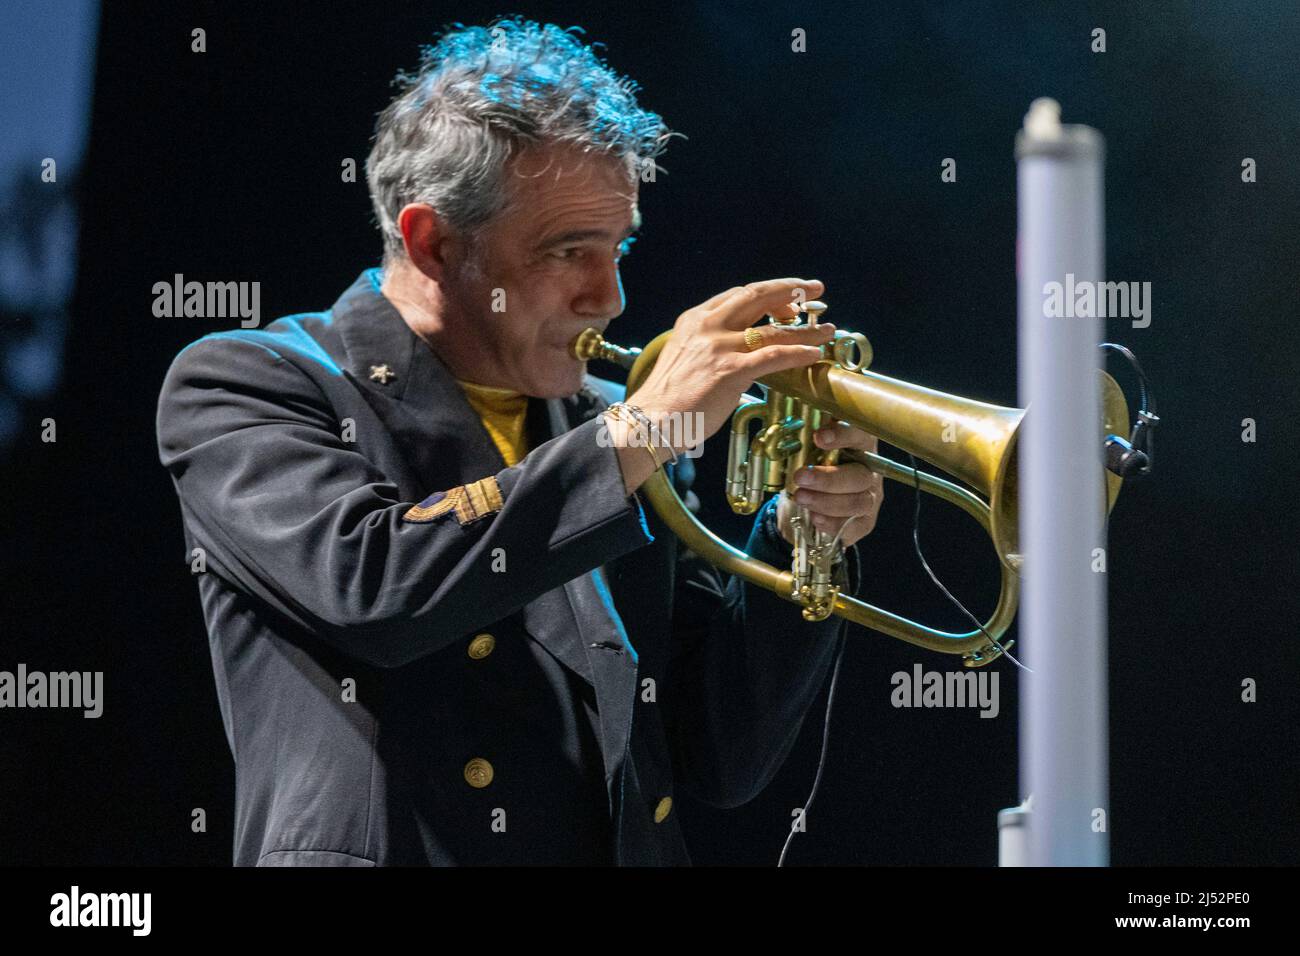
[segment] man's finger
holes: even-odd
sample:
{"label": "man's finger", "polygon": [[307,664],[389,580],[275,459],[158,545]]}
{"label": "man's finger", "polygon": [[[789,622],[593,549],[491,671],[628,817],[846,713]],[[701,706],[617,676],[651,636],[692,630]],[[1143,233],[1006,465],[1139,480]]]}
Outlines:
{"label": "man's finger", "polygon": [[768,323],[751,327],[759,336],[761,343],[751,350],[745,340],[745,336],[749,329],[732,333],[736,342],[736,351],[758,353],[766,351],[770,354],[774,347],[786,345],[813,345],[820,346],[833,341],[835,326],[829,322],[816,325],[792,325],[786,326]]}
{"label": "man's finger", "polygon": [[814,432],[814,439],[819,447],[824,449],[845,448],[878,452],[878,441],[877,437],[843,422],[833,422]]}
{"label": "man's finger", "polygon": [[737,365],[751,381],[759,379],[766,375],[789,369],[807,367],[820,360],[822,356],[820,345],[774,345],[760,348],[740,359]]}
{"label": "man's finger", "polygon": [[868,491],[855,494],[845,494],[818,492],[807,489],[799,489],[794,496],[795,503],[806,508],[811,512],[841,518],[869,514],[875,510],[875,495]]}
{"label": "man's finger", "polygon": [[851,518],[847,520],[843,517],[837,517],[817,513],[809,515],[814,528],[829,533],[841,533],[841,543],[846,547],[851,546],[874,529],[875,523],[875,516],[860,516]]}
{"label": "man's finger", "polygon": [[860,493],[874,489],[877,485],[875,473],[858,461],[834,465],[819,465],[802,468],[796,473],[795,480],[796,485],[824,492],[844,494]]}
{"label": "man's finger", "polygon": [[739,331],[752,325],[765,316],[774,312],[789,315],[788,305],[801,295],[804,300],[816,299],[824,290],[824,286],[820,281],[794,278],[786,278],[756,282],[728,290],[705,303],[706,308],[712,313],[710,317],[729,330]]}

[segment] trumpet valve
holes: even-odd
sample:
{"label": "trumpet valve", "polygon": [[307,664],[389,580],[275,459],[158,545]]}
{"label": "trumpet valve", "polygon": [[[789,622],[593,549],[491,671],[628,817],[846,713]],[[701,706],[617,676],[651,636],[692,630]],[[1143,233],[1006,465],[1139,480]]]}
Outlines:
{"label": "trumpet valve", "polygon": [[814,325],[818,324],[822,315],[827,309],[827,305],[823,302],[819,300],[813,300],[804,303],[801,311],[807,314],[808,318],[808,324]]}
{"label": "trumpet valve", "polygon": [[804,620],[811,622],[825,621],[833,611],[838,591],[838,587],[832,585],[823,592],[819,593],[811,587],[800,588],[800,600],[803,606],[801,614]]}

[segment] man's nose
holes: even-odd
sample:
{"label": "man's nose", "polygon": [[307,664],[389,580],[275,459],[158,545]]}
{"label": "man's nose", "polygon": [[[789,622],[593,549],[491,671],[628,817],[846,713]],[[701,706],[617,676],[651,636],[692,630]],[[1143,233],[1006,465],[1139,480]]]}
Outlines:
{"label": "man's nose", "polygon": [[577,314],[596,320],[607,322],[615,318],[623,312],[625,305],[625,299],[619,269],[617,263],[596,264],[585,273],[583,287],[573,303],[573,308]]}

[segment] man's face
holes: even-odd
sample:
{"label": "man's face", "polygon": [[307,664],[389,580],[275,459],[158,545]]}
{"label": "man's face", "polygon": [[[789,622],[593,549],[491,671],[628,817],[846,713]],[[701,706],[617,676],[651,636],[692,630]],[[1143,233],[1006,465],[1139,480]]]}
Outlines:
{"label": "man's face", "polygon": [[587,326],[602,330],[625,308],[618,263],[638,222],[636,178],[628,176],[624,165],[606,156],[585,156],[572,148],[552,147],[522,152],[507,166],[506,179],[513,200],[508,210],[481,233],[477,270],[460,270],[448,289],[465,334],[477,336],[480,345],[468,351],[478,366],[468,377],[479,383],[511,388],[541,399],[573,395],[582,385],[586,364],[571,357],[567,346]]}

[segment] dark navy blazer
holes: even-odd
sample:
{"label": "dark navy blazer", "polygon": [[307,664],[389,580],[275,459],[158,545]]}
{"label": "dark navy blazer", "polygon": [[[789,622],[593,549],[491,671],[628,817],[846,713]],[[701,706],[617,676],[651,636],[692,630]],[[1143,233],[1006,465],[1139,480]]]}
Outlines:
{"label": "dark navy blazer", "polygon": [[[741,805],[762,791],[783,763],[832,663],[842,621],[804,622],[796,605],[717,570],[685,549],[637,495],[627,496],[615,450],[597,441],[601,411],[623,387],[594,377],[568,400],[530,401],[531,453],[509,468],[448,370],[380,293],[380,271],[368,269],[327,312],[287,316],[261,329],[208,334],[178,354],[163,385],[158,412],[159,455],[174,479],[184,518],[187,563],[200,548],[206,571],[197,575],[223,721],[236,768],[236,865],[690,864],[672,797],[682,792],[719,808]],[[779,567],[789,567],[789,547],[757,521],[745,550]],[[684,457],[672,480],[695,508],[692,465]],[[851,548],[838,575],[857,589],[858,558]]]}

